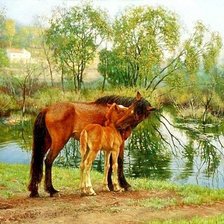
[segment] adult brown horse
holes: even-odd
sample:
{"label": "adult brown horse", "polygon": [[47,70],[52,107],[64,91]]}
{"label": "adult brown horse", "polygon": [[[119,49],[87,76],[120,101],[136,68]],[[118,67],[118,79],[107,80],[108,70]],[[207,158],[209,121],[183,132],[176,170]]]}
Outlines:
{"label": "adult brown horse", "polygon": [[[131,186],[127,182],[124,176],[123,169],[124,141],[130,136],[132,129],[149,116],[150,112],[154,109],[147,100],[141,97],[140,93],[137,93],[137,97],[133,98],[129,97],[109,96],[102,97],[93,102],[66,102],[54,104],[42,110],[38,115],[34,123],[33,136],[33,146],[30,172],[31,176],[30,182],[28,188],[31,192],[29,197],[38,197],[38,185],[41,181],[43,174],[43,161],[46,154],[45,165],[45,190],[52,196],[58,192],[52,185],[52,165],[55,159],[61,150],[70,138],[73,137],[77,140],[79,140],[80,134],[84,127],[88,124],[95,123],[103,125],[106,119],[105,115],[107,112],[108,108],[107,104],[116,103],[128,107],[135,101],[134,113],[133,117],[124,123],[121,122],[120,130],[123,138],[123,143],[121,147],[118,162],[118,177],[120,186],[126,189]],[[108,177],[108,183],[110,188],[112,188],[111,173],[111,168]]]}

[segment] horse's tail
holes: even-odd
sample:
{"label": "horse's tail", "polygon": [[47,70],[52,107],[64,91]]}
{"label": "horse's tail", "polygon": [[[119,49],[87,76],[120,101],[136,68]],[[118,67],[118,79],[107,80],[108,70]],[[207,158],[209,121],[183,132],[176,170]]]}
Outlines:
{"label": "horse's tail", "polygon": [[45,118],[46,114],[46,110],[41,111],[36,118],[34,125],[33,132],[33,138],[32,157],[31,162],[30,173],[31,179],[28,188],[31,192],[35,191],[37,188],[38,183],[40,183],[43,176],[43,162],[44,156],[47,150],[46,147],[46,138],[50,136],[46,127]]}
{"label": "horse's tail", "polygon": [[88,138],[87,140],[88,136],[87,132],[85,129],[81,132],[80,139],[80,152],[82,159],[82,161],[84,161],[87,155],[86,156],[87,152],[87,144]]}

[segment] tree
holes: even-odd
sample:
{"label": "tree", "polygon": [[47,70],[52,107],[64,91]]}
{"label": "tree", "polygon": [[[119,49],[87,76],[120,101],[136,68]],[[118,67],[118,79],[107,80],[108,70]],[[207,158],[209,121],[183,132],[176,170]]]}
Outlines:
{"label": "tree", "polygon": [[5,13],[4,9],[0,8],[0,47],[3,47],[4,43],[3,45],[4,30],[5,18]]}
{"label": "tree", "polygon": [[11,47],[12,45],[13,37],[14,37],[16,32],[15,25],[15,21],[11,19],[6,19],[5,24],[5,35],[8,41],[8,46]]}
{"label": "tree", "polygon": [[[166,88],[175,89],[173,96],[173,100],[175,101],[175,98],[182,98],[182,103],[180,99],[178,104],[184,104],[192,109],[193,115],[197,108],[204,108],[204,111],[202,115],[202,120],[204,124],[207,119],[207,114],[216,96],[217,99],[217,91],[220,87],[222,82],[220,82],[221,74],[218,68],[219,60],[219,56],[221,51],[222,45],[222,41],[220,36],[218,33],[212,32],[201,22],[197,22],[195,26],[193,34],[179,46],[181,50],[178,56],[170,61],[174,64],[169,63],[169,68],[163,71],[163,75],[162,77],[166,78]],[[159,82],[155,83],[153,89],[158,88],[158,83],[163,79],[159,79]],[[169,71],[173,71],[171,75]],[[186,98],[183,100],[184,96]]]}
{"label": "tree", "polygon": [[75,90],[80,90],[83,80],[83,76],[86,65],[94,58],[97,49],[104,39],[108,36],[109,28],[106,15],[103,11],[94,9],[91,5],[84,5],[79,7],[78,6],[74,7],[69,10],[60,11],[60,15],[52,18],[50,22],[50,27],[47,31],[46,35],[47,39],[47,43],[53,51],[56,63],[58,64],[61,70],[73,78],[73,81]]}
{"label": "tree", "polygon": [[[119,57],[118,59],[125,63],[123,74],[128,77],[128,86],[146,85],[151,78],[154,72],[157,71],[163,61],[168,53],[171,54],[174,50],[179,41],[179,26],[176,15],[160,7],[156,9],[148,7],[138,7],[129,9],[122,15],[115,20],[113,27],[114,34],[113,39],[114,43],[113,50]],[[126,77],[123,82],[126,83]]]}

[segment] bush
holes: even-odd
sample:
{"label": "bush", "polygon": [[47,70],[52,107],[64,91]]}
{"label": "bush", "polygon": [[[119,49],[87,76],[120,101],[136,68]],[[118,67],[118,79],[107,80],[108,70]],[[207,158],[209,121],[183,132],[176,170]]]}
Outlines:
{"label": "bush", "polygon": [[4,93],[0,93],[0,117],[4,116],[8,116],[10,115],[10,111],[15,110],[19,109],[18,108],[18,106],[15,100],[13,99],[8,95]]}

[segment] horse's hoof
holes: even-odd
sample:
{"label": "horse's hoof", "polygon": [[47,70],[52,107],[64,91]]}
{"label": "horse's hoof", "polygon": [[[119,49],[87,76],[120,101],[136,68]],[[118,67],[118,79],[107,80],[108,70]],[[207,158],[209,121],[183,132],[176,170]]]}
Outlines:
{"label": "horse's hoof", "polygon": [[127,183],[123,184],[125,183],[121,183],[119,184],[122,189],[123,187],[125,191],[131,191],[132,189],[131,185]]}
{"label": "horse's hoof", "polygon": [[124,191],[132,191],[132,189],[131,185],[128,186],[121,189],[124,189]]}
{"label": "horse's hoof", "polygon": [[32,198],[36,198],[40,197],[38,192],[31,192],[29,196]]}
{"label": "horse's hoof", "polygon": [[60,191],[54,189],[50,191],[49,190],[50,196],[51,197],[52,197],[58,194],[59,192]]}
{"label": "horse's hoof", "polygon": [[113,191],[114,190],[114,186],[112,184],[108,184],[108,187],[110,191]]}

